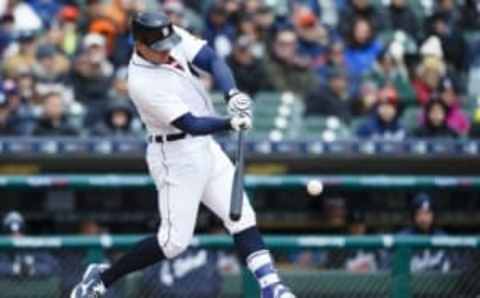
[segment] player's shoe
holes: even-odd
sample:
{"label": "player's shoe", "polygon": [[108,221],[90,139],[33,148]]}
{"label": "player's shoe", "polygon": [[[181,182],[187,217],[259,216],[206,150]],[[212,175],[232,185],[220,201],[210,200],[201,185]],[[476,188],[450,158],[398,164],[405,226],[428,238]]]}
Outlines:
{"label": "player's shoe", "polygon": [[296,298],[296,296],[291,292],[289,288],[280,283],[278,283],[271,286],[263,288],[261,292],[261,298]]}
{"label": "player's shoe", "polygon": [[106,294],[107,290],[102,281],[99,275],[108,268],[108,265],[102,264],[90,264],[87,268],[82,278],[81,282],[77,284],[74,288],[71,293],[70,298],[97,298],[101,297]]}

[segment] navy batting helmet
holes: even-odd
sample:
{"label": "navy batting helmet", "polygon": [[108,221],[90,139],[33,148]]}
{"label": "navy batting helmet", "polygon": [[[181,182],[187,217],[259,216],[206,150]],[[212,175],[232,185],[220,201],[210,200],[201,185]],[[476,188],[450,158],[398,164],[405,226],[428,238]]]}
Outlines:
{"label": "navy batting helmet", "polygon": [[145,44],[151,48],[159,51],[163,51],[171,49],[180,42],[181,38],[174,30],[173,26],[167,15],[160,11],[156,12],[142,12],[137,14],[133,19],[131,23],[131,29],[134,40]]}

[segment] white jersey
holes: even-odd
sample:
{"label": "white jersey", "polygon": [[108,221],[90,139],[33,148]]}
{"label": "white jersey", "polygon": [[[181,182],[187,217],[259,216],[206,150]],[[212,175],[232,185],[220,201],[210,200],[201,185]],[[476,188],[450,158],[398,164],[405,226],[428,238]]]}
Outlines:
{"label": "white jersey", "polygon": [[181,41],[170,51],[170,55],[175,61],[168,64],[154,64],[144,59],[137,54],[133,54],[128,67],[128,86],[129,94],[134,103],[149,134],[160,135],[179,133],[178,129],[171,125],[171,121],[188,112],[196,116],[211,116],[215,114],[209,95],[197,77],[192,73],[193,67],[191,63],[199,51],[207,42],[195,37],[183,29],[174,26],[175,32],[181,37]]}

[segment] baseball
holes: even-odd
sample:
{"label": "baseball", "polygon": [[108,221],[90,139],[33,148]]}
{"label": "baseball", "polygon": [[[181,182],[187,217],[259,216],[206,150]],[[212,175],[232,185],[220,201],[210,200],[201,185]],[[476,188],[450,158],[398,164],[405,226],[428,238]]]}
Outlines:
{"label": "baseball", "polygon": [[321,194],[323,190],[323,184],[320,180],[316,179],[311,179],[307,184],[307,191],[310,195],[315,196],[317,196]]}

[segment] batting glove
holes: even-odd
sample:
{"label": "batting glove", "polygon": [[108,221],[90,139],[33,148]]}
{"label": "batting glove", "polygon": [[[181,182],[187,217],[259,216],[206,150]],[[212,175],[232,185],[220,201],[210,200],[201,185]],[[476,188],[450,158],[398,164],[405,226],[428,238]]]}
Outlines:
{"label": "batting glove", "polygon": [[237,131],[244,130],[248,130],[252,128],[252,118],[249,116],[244,115],[242,116],[235,116],[230,119],[230,124],[233,130]]}
{"label": "batting glove", "polygon": [[227,108],[229,115],[234,116],[247,116],[252,117],[252,101],[251,97],[247,94],[240,91],[236,89],[233,89],[228,92],[227,98],[228,100],[228,108]]}

